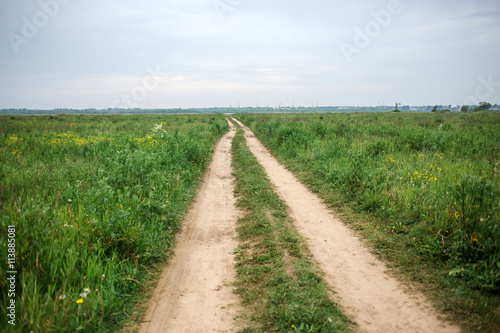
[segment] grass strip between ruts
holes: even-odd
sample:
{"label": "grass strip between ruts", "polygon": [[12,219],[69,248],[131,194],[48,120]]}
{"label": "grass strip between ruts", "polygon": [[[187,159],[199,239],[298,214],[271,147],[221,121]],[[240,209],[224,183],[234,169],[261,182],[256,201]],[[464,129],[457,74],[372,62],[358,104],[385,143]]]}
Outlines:
{"label": "grass strip between ruts", "polygon": [[341,312],[329,296],[330,291],[322,278],[318,269],[314,264],[303,241],[292,225],[292,220],[289,216],[287,207],[275,192],[264,171],[246,145],[241,129],[238,130],[233,142],[233,165],[236,182],[235,190],[238,200],[237,204],[244,212],[244,217],[239,219],[237,228],[241,243],[240,247],[235,250],[237,257],[237,270],[236,293],[240,295],[248,311],[248,318],[251,322],[251,327],[244,328],[242,332],[341,332],[350,331],[350,321]]}

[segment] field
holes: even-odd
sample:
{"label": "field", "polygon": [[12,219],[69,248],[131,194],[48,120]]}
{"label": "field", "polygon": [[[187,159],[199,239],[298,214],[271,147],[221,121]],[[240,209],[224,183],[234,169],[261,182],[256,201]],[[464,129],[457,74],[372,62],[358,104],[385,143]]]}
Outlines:
{"label": "field", "polygon": [[[0,252],[7,253],[7,225],[14,225],[16,230],[16,326],[7,325],[8,318],[2,314],[0,326],[17,332],[80,331],[88,332],[116,330],[131,312],[139,294],[149,277],[149,271],[163,263],[171,252],[173,237],[196,191],[199,181],[210,160],[214,144],[228,129],[224,116],[65,116],[0,117],[0,196],[1,222]],[[0,288],[2,313],[6,314],[7,290],[8,286],[3,279]],[[2,263],[0,276],[7,276]]]}
{"label": "field", "polygon": [[[1,316],[0,325],[14,332],[113,332],[129,325],[143,333],[170,321],[182,332],[200,324],[202,328],[222,327],[227,331],[259,332],[276,331],[316,332],[349,331],[366,327],[379,331],[431,322],[436,310],[425,316],[403,301],[386,319],[383,306],[369,313],[374,322],[364,321],[346,310],[349,296],[358,301],[348,287],[374,289],[370,300],[362,290],[360,298],[369,309],[405,294],[404,288],[395,291],[396,296],[378,297],[376,287],[389,285],[389,279],[399,280],[413,292],[423,293],[439,311],[467,332],[497,332],[500,322],[500,112],[476,113],[437,113],[240,114],[233,116],[251,129],[229,125],[224,115],[77,115],[0,117],[0,252],[8,254],[11,235],[15,235],[15,262],[7,261],[0,271],[2,278],[15,270],[16,327],[7,324],[9,317]],[[159,298],[163,304],[147,321],[142,315],[160,270],[169,262],[164,273],[177,278],[161,279],[159,291],[169,290]],[[357,233],[374,254],[390,267],[388,275],[374,256],[360,257],[369,251],[351,240],[344,223]],[[4,314],[13,283],[0,280],[0,306]],[[295,181],[260,144],[259,140],[317,196]],[[198,188],[201,195],[186,216]],[[364,268],[347,265],[356,261],[363,262]],[[168,260],[178,248],[176,260]],[[182,220],[189,222],[179,232]],[[231,311],[239,312],[231,322]]]}
{"label": "field", "polygon": [[421,287],[440,307],[470,330],[493,331],[500,326],[499,312],[500,264],[500,113],[403,114],[314,114],[292,115],[237,115],[236,117],[252,129],[258,137],[282,163],[292,170],[330,205],[343,213],[344,220],[348,221],[366,237],[375,250],[393,265],[404,278],[421,283]]}

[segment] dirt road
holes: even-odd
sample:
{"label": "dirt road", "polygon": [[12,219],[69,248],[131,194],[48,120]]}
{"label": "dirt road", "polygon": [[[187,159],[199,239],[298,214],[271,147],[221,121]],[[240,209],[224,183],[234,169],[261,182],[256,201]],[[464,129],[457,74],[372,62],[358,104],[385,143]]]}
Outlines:
{"label": "dirt road", "polygon": [[[177,236],[176,254],[164,271],[147,313],[140,327],[140,333],[175,332],[236,332],[239,328],[234,318],[241,313],[238,296],[234,295],[230,284],[236,277],[233,250],[238,247],[235,229],[238,213],[234,206],[236,201],[234,197],[231,172],[231,142],[236,130],[231,124],[231,131],[217,144],[210,168],[205,177],[194,204],[182,226],[182,230]],[[336,292],[336,299],[345,313],[357,323],[357,332],[460,332],[458,328],[439,320],[429,303],[421,296],[407,294],[395,279],[388,275],[386,266],[378,260],[340,220],[336,219],[318,197],[297,181],[293,175],[278,163],[247,128],[242,125],[250,149],[264,168],[279,194],[289,207],[297,229],[305,238],[313,257],[325,273],[325,280]]]}
{"label": "dirt road", "polygon": [[461,332],[458,328],[450,325],[438,319],[429,303],[420,295],[407,295],[396,280],[386,273],[387,267],[377,259],[341,221],[333,217],[330,211],[317,196],[296,180],[294,176],[282,166],[276,160],[255,137],[250,130],[239,123],[244,129],[248,146],[268,175],[281,197],[289,207],[299,232],[306,238],[308,246],[314,258],[326,274],[325,278],[327,282],[336,292],[337,301],[347,315],[355,320],[360,332]]}
{"label": "dirt road", "polygon": [[238,213],[234,206],[235,202],[231,171],[231,142],[236,130],[231,123],[231,131],[223,137],[216,147],[209,170],[205,176],[194,203],[182,225],[182,229],[176,238],[175,255],[164,270],[148,310],[139,329],[140,333],[179,332],[234,332],[238,329],[234,318],[239,312],[239,299],[232,291],[231,283],[236,276],[233,251],[238,246],[235,229]]}

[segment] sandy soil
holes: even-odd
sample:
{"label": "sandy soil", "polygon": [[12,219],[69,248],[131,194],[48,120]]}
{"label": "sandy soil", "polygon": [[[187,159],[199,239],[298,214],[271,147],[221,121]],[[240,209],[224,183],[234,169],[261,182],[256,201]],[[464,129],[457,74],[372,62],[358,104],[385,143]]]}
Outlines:
{"label": "sandy soil", "polygon": [[235,318],[240,311],[238,298],[232,291],[231,283],[236,276],[233,251],[238,245],[235,228],[239,213],[235,208],[235,203],[231,163],[231,142],[236,130],[231,123],[231,131],[223,137],[216,147],[209,170],[205,176],[194,203],[182,225],[182,229],[176,238],[175,255],[163,272],[146,314],[139,329],[140,333],[175,332],[236,332],[238,328]]}
{"label": "sandy soil", "polygon": [[240,123],[244,129],[248,146],[265,170],[280,196],[290,208],[292,216],[300,233],[306,238],[308,246],[314,258],[325,273],[325,280],[336,291],[335,300],[349,317],[355,320],[358,332],[461,332],[458,328],[439,319],[429,304],[422,295],[410,295],[404,291],[398,282],[388,274],[386,266],[375,257],[362,243],[353,232],[337,219],[320,199],[303,185],[273,157],[255,137],[251,131]]}

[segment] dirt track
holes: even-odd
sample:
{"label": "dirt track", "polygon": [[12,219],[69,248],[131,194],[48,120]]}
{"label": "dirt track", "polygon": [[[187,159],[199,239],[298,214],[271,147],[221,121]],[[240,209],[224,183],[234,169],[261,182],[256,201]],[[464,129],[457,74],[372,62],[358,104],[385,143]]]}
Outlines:
{"label": "dirt track", "polygon": [[337,300],[345,313],[356,321],[360,332],[459,332],[460,330],[438,319],[431,307],[422,296],[416,295],[410,296],[404,292],[397,281],[386,273],[387,267],[377,259],[341,221],[333,217],[330,211],[317,196],[296,180],[294,176],[282,166],[276,160],[255,137],[250,130],[238,122],[244,128],[247,145],[265,170],[280,196],[289,207],[299,232],[306,238],[308,246],[314,258],[326,274],[325,280],[337,293]]}
{"label": "dirt track", "polygon": [[[233,250],[238,247],[235,229],[238,213],[235,207],[231,171],[231,143],[235,130],[231,124],[231,131],[217,144],[212,162],[195,201],[177,237],[176,255],[165,269],[140,329],[140,333],[175,332],[235,332],[239,327],[234,319],[241,311],[238,298],[232,292],[232,288],[229,284],[235,277]],[[386,266],[378,260],[342,222],[335,218],[324,204],[271,156],[249,129],[244,127],[247,144],[267,173],[279,194],[289,207],[297,228],[304,237],[313,256],[325,273],[325,280],[336,292],[336,302],[340,304],[344,312],[357,323],[357,332],[461,332],[458,328],[439,320],[430,306],[422,296],[406,294],[397,281],[388,275]]]}
{"label": "dirt track", "polygon": [[239,311],[239,299],[232,291],[231,281],[236,277],[233,252],[238,246],[235,229],[238,213],[234,206],[235,202],[231,166],[231,142],[236,132],[232,124],[231,131],[223,137],[216,146],[212,162],[200,188],[194,203],[182,225],[182,229],[176,238],[175,255],[164,270],[148,310],[139,329],[140,333],[179,332],[234,332],[238,329],[234,320]]}

